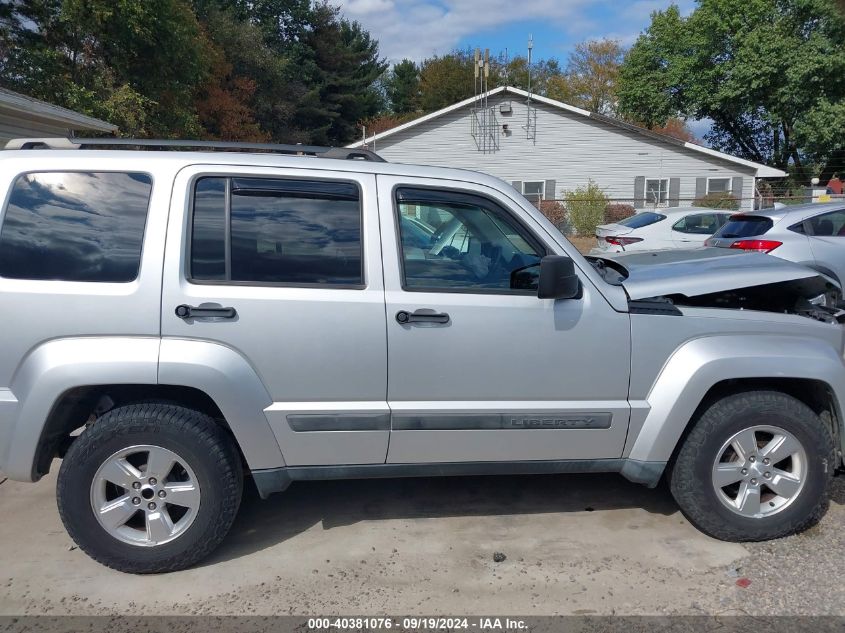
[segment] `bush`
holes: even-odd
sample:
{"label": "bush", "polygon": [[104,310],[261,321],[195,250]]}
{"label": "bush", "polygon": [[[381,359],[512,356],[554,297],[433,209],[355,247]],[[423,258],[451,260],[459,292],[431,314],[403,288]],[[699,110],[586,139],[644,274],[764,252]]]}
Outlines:
{"label": "bush", "polygon": [[711,192],[702,197],[698,198],[693,201],[693,206],[717,209],[736,210],[740,208],[740,200],[728,192]]}
{"label": "bush", "polygon": [[559,229],[567,224],[566,209],[561,203],[554,200],[540,200],[539,211]]}
{"label": "bush", "polygon": [[635,209],[632,205],[619,203],[610,203],[605,207],[604,216],[604,221],[607,223],[613,223],[618,222],[635,214]]}
{"label": "bush", "polygon": [[597,226],[604,222],[604,213],[609,200],[602,189],[590,179],[586,186],[577,188],[572,191],[565,191],[563,195],[565,209],[568,214],[568,218],[577,236],[590,236],[594,234]]}

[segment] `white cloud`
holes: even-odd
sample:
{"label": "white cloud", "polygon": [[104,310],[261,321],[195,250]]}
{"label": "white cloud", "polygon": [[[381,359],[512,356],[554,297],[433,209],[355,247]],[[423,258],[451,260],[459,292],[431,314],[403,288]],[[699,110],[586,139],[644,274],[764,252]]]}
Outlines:
{"label": "white cloud", "polygon": [[582,17],[585,7],[596,4],[596,0],[468,0],[337,0],[346,17],[360,21],[379,41],[382,55],[394,61],[404,58],[419,60],[431,55],[445,53],[453,49],[465,37],[514,22],[542,21],[544,25],[557,27],[569,33],[585,27],[586,23]]}

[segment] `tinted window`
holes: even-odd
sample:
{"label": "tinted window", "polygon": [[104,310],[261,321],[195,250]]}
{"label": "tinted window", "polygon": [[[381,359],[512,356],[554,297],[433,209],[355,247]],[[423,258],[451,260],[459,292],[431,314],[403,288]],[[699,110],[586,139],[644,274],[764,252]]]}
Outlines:
{"label": "tinted window", "polygon": [[760,216],[742,215],[733,215],[729,220],[713,237],[732,238],[741,238],[761,235],[768,231],[773,225],[772,219]]}
{"label": "tinted window", "polygon": [[652,212],[642,212],[619,221],[618,224],[632,228],[632,229],[645,227],[663,220],[667,218],[665,215]]}
{"label": "tinted window", "polygon": [[134,173],[107,173],[44,172],[21,175],[14,181],[0,232],[0,276],[19,279],[101,282],[128,282],[137,278],[152,181],[149,175]]}
{"label": "tinted window", "polygon": [[[513,218],[492,201],[468,194],[410,189],[400,189],[397,194],[400,240],[402,251],[404,286],[409,289],[484,291],[536,291],[540,260],[544,252]],[[425,242],[421,242],[412,228],[422,220],[434,230]]]}
{"label": "tinted window", "polygon": [[198,181],[195,188],[193,221],[192,226],[191,271],[192,277],[199,280],[221,280],[227,278],[226,261],[225,220],[227,178],[205,178]]}
{"label": "tinted window", "polygon": [[700,213],[686,216],[674,224],[672,228],[676,231],[688,234],[707,235],[712,235],[724,223],[720,219],[721,216],[715,213]]}
{"label": "tinted window", "polygon": [[[351,183],[251,178],[206,178],[196,182],[191,253],[191,274],[195,280],[205,280],[282,284],[362,285],[363,281],[360,196],[357,186]],[[227,204],[229,217],[228,234],[226,220]]]}
{"label": "tinted window", "polygon": [[811,218],[808,220],[810,231],[813,236],[845,236],[845,210],[839,210]]}

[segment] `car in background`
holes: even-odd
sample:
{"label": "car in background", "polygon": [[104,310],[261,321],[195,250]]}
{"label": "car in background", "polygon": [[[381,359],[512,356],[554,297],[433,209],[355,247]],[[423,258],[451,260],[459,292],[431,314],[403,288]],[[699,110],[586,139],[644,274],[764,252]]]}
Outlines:
{"label": "car in background", "polygon": [[845,278],[845,202],[840,201],[833,203],[817,203],[792,206],[779,209],[768,209],[747,213],[734,214],[713,236],[705,241],[706,246],[756,252],[768,253],[783,259],[808,266],[830,277],[841,286]]}
{"label": "car in background", "polygon": [[680,207],[640,211],[633,215],[618,222],[597,226],[595,234],[598,244],[589,254],[594,255],[603,255],[622,252],[701,247],[705,240],[716,232],[731,217],[731,211],[696,207]]}

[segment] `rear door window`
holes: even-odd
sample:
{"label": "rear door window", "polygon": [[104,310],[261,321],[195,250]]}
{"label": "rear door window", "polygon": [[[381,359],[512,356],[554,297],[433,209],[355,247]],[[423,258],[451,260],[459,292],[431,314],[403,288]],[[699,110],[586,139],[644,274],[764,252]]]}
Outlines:
{"label": "rear door window", "polygon": [[260,178],[238,178],[208,177],[197,180],[194,190],[194,206],[191,234],[190,278],[197,283],[205,282],[334,287],[360,287],[364,284],[361,204],[358,186],[351,182]]}
{"label": "rear door window", "polygon": [[742,238],[756,236],[765,234],[773,225],[773,221],[769,218],[761,216],[745,215],[733,215],[728,221],[714,236],[724,238]]}
{"label": "rear door window", "polygon": [[152,177],[142,173],[108,172],[40,172],[20,175],[13,183],[0,230],[0,276],[16,279],[122,283],[137,279],[140,266],[142,246],[152,186]]}
{"label": "rear door window", "polygon": [[706,235],[712,235],[723,224],[719,219],[719,215],[715,213],[700,213],[686,216],[675,223],[672,228],[676,231],[687,234]]}
{"label": "rear door window", "polygon": [[840,237],[845,236],[845,210],[838,210],[810,218],[807,222],[812,236],[829,237]]}

